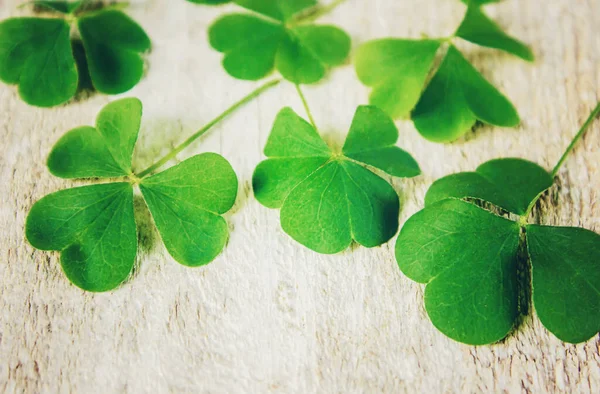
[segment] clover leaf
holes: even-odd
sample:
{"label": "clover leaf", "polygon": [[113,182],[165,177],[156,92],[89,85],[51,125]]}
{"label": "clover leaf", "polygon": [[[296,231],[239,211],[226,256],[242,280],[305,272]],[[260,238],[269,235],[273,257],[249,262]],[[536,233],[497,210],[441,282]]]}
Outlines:
{"label": "clover leaf", "polygon": [[284,109],[278,114],[264,151],[268,159],[258,165],[253,176],[253,189],[258,202],[270,208],[281,208],[281,224],[284,231],[301,244],[320,253],[337,253],[349,247],[353,240],[366,247],[375,247],[387,241],[397,232],[398,224],[399,200],[397,194],[388,182],[364,166],[371,166],[398,177],[413,177],[420,173],[418,165],[409,154],[395,146],[399,133],[391,119],[377,107],[361,106],[357,110],[345,143],[340,153],[334,153],[321,138],[315,128],[297,115],[289,107]]}
{"label": "clover leaf", "polygon": [[75,95],[78,85],[78,71],[73,53],[71,38],[72,23],[77,26],[83,45],[93,85],[95,89],[103,93],[112,94],[122,93],[132,88],[142,77],[144,65],[141,55],[150,49],[150,39],[137,23],[120,11],[109,9],[75,13],[82,2],[35,2],[67,16],[52,18],[10,18],[0,23],[0,80],[9,84],[16,84],[22,99],[29,104],[44,107],[49,107],[65,103]]}
{"label": "clover leaf", "polygon": [[106,183],[73,188],[52,193],[33,205],[26,222],[26,236],[31,245],[42,250],[53,250],[61,252],[61,264],[66,275],[76,286],[89,291],[105,291],[113,289],[128,278],[133,268],[137,252],[137,238],[133,199],[135,184],[139,186],[165,245],[175,260],[187,266],[199,266],[211,262],[224,247],[228,237],[227,225],[220,215],[228,211],[234,204],[238,187],[236,175],[228,162],[222,157],[213,153],[196,155],[158,174],[140,178],[132,172],[132,156],[138,134],[142,113],[142,103],[136,99],[122,99],[109,104],[99,113],[95,127],[80,127],[70,131],[57,142],[48,159],[48,167],[54,175],[64,178],[120,178]]}
{"label": "clover leaf", "polygon": [[[600,331],[600,317],[596,312],[600,307],[600,235],[581,228],[544,226],[527,224],[527,218],[539,196],[552,185],[552,176],[534,163],[517,159],[503,159],[486,162],[474,172],[451,175],[435,182],[427,193],[425,209],[412,216],[402,228],[396,246],[396,258],[402,272],[414,281],[427,284],[425,291],[425,306],[432,323],[444,334],[457,341],[476,345],[496,342],[507,336],[512,329],[519,314],[519,292],[531,284],[519,279],[519,250],[527,249],[532,279],[533,305],[543,325],[561,340],[574,343],[585,341]],[[471,199],[481,200],[520,215],[519,221],[508,220],[474,204]]]}
{"label": "clover leaf", "polygon": [[[362,83],[373,88],[369,103],[379,106],[394,118],[402,118],[410,114],[417,130],[427,139],[436,142],[451,142],[462,136],[479,121],[496,126],[513,127],[520,123],[519,115],[509,100],[492,85],[471,65],[451,42],[458,37],[476,44],[503,50],[529,61],[533,60],[533,54],[525,45],[503,32],[479,7],[481,2],[474,2],[469,5],[464,19],[454,35],[448,38],[419,40],[381,39],[368,42],[359,47],[355,60],[355,69]],[[437,54],[447,42],[448,48],[443,60],[427,84]]]}
{"label": "clover leaf", "polygon": [[292,2],[280,0],[236,0],[235,3],[259,14],[232,14],[221,17],[209,28],[209,40],[212,47],[224,54],[223,67],[233,77],[245,80],[258,80],[268,75],[275,67],[285,79],[297,84],[305,84],[316,83],[324,77],[328,68],[342,64],[348,56],[350,49],[350,37],[338,27],[307,24],[302,24],[294,18],[299,13],[317,4],[315,0],[304,0]]}
{"label": "clover leaf", "polygon": [[507,35],[495,22],[485,15],[483,11],[478,7],[469,6],[466,15],[455,34],[456,36],[478,45],[502,50],[519,57],[527,61],[534,61],[534,56],[530,48],[520,41]]}
{"label": "clover leaf", "polygon": [[546,170],[534,163],[519,159],[507,158],[488,161],[477,168],[475,172],[464,172],[447,176],[434,182],[427,192],[425,199],[425,206],[431,205],[438,201],[448,198],[470,198],[489,202],[505,210],[518,215],[525,214],[531,202],[553,185],[553,178]]}

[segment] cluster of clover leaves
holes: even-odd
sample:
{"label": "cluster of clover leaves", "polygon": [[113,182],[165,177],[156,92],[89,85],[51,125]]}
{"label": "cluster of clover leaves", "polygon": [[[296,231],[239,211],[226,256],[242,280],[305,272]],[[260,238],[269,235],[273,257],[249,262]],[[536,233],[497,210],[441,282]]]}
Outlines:
{"label": "cluster of clover leaves", "polygon": [[[318,253],[339,253],[355,242],[366,247],[380,246],[398,232],[400,204],[396,191],[383,176],[412,177],[420,174],[419,166],[409,154],[396,146],[399,134],[393,119],[411,117],[416,129],[427,139],[441,143],[456,140],[478,121],[497,126],[516,126],[520,121],[514,106],[465,59],[453,42],[459,38],[478,45],[500,49],[532,62],[534,56],[527,46],[506,34],[480,7],[498,0],[462,0],[467,5],[464,19],[451,38],[413,40],[390,38],[367,42],[357,49],[353,60],[359,80],[373,89],[369,105],[358,107],[342,149],[333,149],[321,138],[299,85],[321,82],[328,69],[346,63],[351,47],[350,37],[338,27],[314,23],[345,0],[335,0],[328,6],[319,6],[315,0],[187,0],[204,5],[236,4],[242,11],[220,17],[209,28],[209,44],[223,55],[223,69],[237,79],[258,81],[275,71],[296,86],[310,122],[304,120],[289,108],[282,109],[277,116],[264,151],[267,159],[258,165],[251,180],[256,199],[266,207],[280,209],[281,228],[295,240]],[[584,342],[600,330],[600,236],[584,229],[541,226],[527,222],[538,200],[551,186],[562,163],[600,111],[599,104],[551,173],[531,162],[518,159],[497,159],[484,164],[474,172],[451,175],[434,182],[427,194],[424,208],[405,223],[397,240],[396,255],[401,271],[417,282],[426,283],[425,307],[434,325],[448,337],[470,344],[494,343],[508,335],[522,311],[522,294],[533,294],[533,303],[542,323],[559,338],[568,342]],[[209,129],[244,104],[281,81],[271,80],[239,101],[146,170],[133,172],[132,155],[140,126],[142,107],[138,99],[122,99],[109,104],[99,113],[95,127],[81,127],[70,131],[53,147],[47,163],[52,174],[64,178],[106,178],[107,182],[64,190],[45,196],[33,206],[26,222],[26,238],[37,249],[60,251],[62,268],[73,283],[88,291],[105,291],[115,288],[131,275],[137,252],[137,231],[133,211],[134,189],[139,188],[169,254],[186,266],[201,266],[213,260],[224,248],[229,234],[223,215],[234,205],[238,186],[235,172],[224,158],[212,152],[194,156],[162,172],[155,173]],[[81,40],[92,85],[103,93],[121,93],[136,85],[144,71],[142,55],[151,45],[142,29],[117,9],[88,7],[83,1],[34,1],[36,5],[52,11],[58,18],[14,18],[0,23],[0,80],[19,84],[20,95],[31,105],[50,106],[65,102],[76,94],[78,63],[73,55],[71,40]],[[37,89],[33,83],[41,81],[48,89]]]}
{"label": "cluster of clover leaves", "polygon": [[93,87],[97,91],[109,94],[119,94],[129,90],[138,83],[144,73],[144,61],[141,55],[151,49],[150,39],[139,25],[115,6],[99,9],[80,0],[72,2],[62,1],[34,1],[30,3],[49,13],[51,17],[33,17],[11,18],[0,23],[0,80],[9,84],[18,84],[20,97],[29,104],[42,107],[52,107],[66,102],[74,97],[78,89]]}

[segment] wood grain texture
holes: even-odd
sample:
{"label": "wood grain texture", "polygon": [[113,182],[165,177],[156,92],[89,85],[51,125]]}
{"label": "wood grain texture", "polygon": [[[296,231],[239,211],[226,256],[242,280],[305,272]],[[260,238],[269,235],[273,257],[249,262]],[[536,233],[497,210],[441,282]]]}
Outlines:
{"label": "wood grain texture", "polygon": [[[227,248],[214,263],[199,269],[184,268],[169,258],[142,202],[137,208],[141,244],[136,273],[122,288],[109,294],[87,294],[72,286],[61,273],[57,253],[36,252],[24,239],[23,223],[32,204],[44,195],[75,184],[50,176],[44,162],[53,143],[66,131],[79,125],[92,124],[99,109],[114,98],[97,94],[51,110],[29,107],[19,99],[13,86],[0,85],[0,293],[0,392],[156,393],[163,392],[252,393],[380,392],[411,393],[533,392],[600,393],[600,342],[598,336],[582,345],[565,345],[546,331],[534,315],[526,316],[518,329],[499,345],[467,347],[447,339],[430,324],[423,307],[423,287],[401,275],[393,257],[393,242],[371,250],[359,247],[335,256],[318,255],[294,243],[280,228],[278,211],[261,207],[251,194],[251,178],[277,111],[286,104],[303,114],[301,103],[292,85],[284,83],[235,113],[201,141],[180,155],[180,159],[205,151],[220,152],[231,162],[240,179],[240,193],[233,211],[227,216],[232,232]],[[423,177],[393,183],[402,197],[401,223],[422,207],[424,193],[433,180],[453,172],[472,169],[488,159],[507,156],[522,157],[551,168],[600,97],[600,2],[596,0],[511,0],[487,8],[505,29],[532,45],[538,60],[532,65],[493,50],[464,45],[468,58],[515,103],[524,121],[518,129],[483,127],[453,145],[431,144],[419,136],[410,122],[399,122],[401,146],[412,152],[423,168]],[[134,161],[136,169],[142,169],[256,86],[230,78],[220,66],[221,55],[208,47],[206,28],[219,14],[234,7],[211,8],[196,6],[181,0],[136,1],[128,12],[144,26],[154,42],[147,75],[127,96],[137,96],[145,103],[143,125]],[[449,35],[459,23],[465,7],[457,0],[350,0],[324,20],[341,25],[351,34],[355,46],[372,38]],[[536,220],[542,223],[581,226],[600,233],[600,121],[595,124],[561,170],[559,182],[536,212]],[[359,84],[350,64],[333,72],[324,83],[304,89],[318,125],[330,141],[342,143],[356,106],[365,102],[368,90]],[[17,0],[0,0],[0,17],[28,14],[28,8],[16,9]]]}

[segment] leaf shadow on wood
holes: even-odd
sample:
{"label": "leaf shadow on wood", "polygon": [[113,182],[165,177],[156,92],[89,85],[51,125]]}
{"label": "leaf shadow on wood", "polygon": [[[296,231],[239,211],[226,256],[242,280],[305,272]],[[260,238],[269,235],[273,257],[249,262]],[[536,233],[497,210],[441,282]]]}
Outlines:
{"label": "leaf shadow on wood", "polygon": [[76,93],[72,100],[72,101],[77,102],[86,100],[93,96],[97,93],[92,81],[86,56],[85,50],[83,43],[80,39],[73,39],[71,42],[72,49],[75,60],[78,73],[78,84]]}
{"label": "leaf shadow on wood", "polygon": [[137,194],[134,198],[134,214],[138,232],[138,249],[146,254],[149,254],[155,250],[160,237],[157,230],[150,212],[142,196]]}
{"label": "leaf shadow on wood", "polygon": [[[134,151],[133,158],[134,172],[138,172],[151,165],[165,155],[170,152],[192,134],[196,130],[184,126],[181,120],[155,118],[147,120],[143,118],[138,140]],[[192,149],[186,149],[180,153],[176,159],[172,160],[158,170],[163,171],[170,167],[177,164],[187,158],[192,156],[188,150]],[[194,142],[193,146],[201,146],[203,137]]]}

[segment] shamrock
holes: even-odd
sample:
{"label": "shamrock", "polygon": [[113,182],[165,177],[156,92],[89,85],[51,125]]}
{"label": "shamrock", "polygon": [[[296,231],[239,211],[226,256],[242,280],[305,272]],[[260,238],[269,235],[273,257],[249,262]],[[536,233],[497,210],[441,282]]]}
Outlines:
{"label": "shamrock", "polygon": [[333,152],[319,135],[315,128],[288,108],[281,110],[276,119],[264,151],[268,159],[259,164],[253,175],[253,187],[255,195],[259,202],[268,208],[281,208],[281,224],[284,231],[301,244],[320,253],[336,253],[347,249],[353,240],[366,247],[375,247],[387,241],[396,233],[398,226],[399,200],[396,192],[389,183],[365,167],[373,167],[395,177],[412,177],[420,174],[419,166],[409,154],[395,146],[398,136],[398,131],[392,120],[376,106],[361,106],[357,110],[345,143],[341,152]]}
{"label": "shamrock", "polygon": [[[472,43],[505,51],[529,61],[533,61],[533,54],[523,43],[509,36],[481,10],[480,5],[489,1],[471,1],[468,6],[464,20],[451,38],[412,40],[390,38],[371,41],[361,46],[357,53],[355,66],[358,77],[364,84],[373,88],[369,103],[379,106],[396,119],[410,115],[417,129],[426,139],[437,142],[451,142],[463,135],[479,121],[496,126],[513,127],[520,123],[519,115],[510,101],[492,85],[471,65],[451,42],[456,38],[461,38]],[[443,60],[426,87],[437,54],[445,43],[449,43]]]}
{"label": "shamrock", "polygon": [[[501,340],[512,330],[520,311],[519,294],[533,292],[533,304],[538,317],[546,328],[561,340],[576,343],[587,340],[600,330],[600,241],[600,235],[581,228],[545,226],[527,223],[528,218],[535,204],[545,190],[551,187],[560,163],[551,174],[533,162],[517,159],[496,159],[483,164],[476,171],[451,175],[434,182],[427,193],[424,209],[410,218],[401,230],[396,246],[396,257],[401,271],[415,281],[427,284],[425,291],[425,306],[432,323],[444,334],[455,340],[474,345],[491,343]],[[531,272],[532,282],[520,278],[519,250],[527,253],[527,265],[524,269]],[[497,210],[501,209],[519,217],[517,222],[486,209],[491,206]],[[476,205],[477,201],[486,202],[485,208]]]}
{"label": "shamrock", "polygon": [[28,104],[44,107],[49,107],[65,103],[75,95],[78,85],[78,80],[85,77],[77,67],[74,51],[79,40],[71,41],[71,31],[74,24],[78,30],[92,82],[95,89],[103,93],[112,94],[122,93],[130,89],[138,83],[143,73],[144,63],[141,55],[150,49],[150,40],[141,27],[124,13],[116,9],[88,10],[82,7],[82,1],[74,2],[63,2],[39,1],[34,3],[54,13],[53,18],[10,18],[0,23],[0,80],[9,84],[17,84],[20,96]]}
{"label": "shamrock", "polygon": [[308,84],[317,82],[324,77],[327,69],[342,64],[347,57],[350,49],[350,38],[345,32],[333,26],[302,24],[303,20],[297,16],[316,5],[316,0],[234,0],[236,4],[256,13],[239,13],[223,16],[210,27],[209,38],[211,46],[219,52],[224,53],[223,66],[230,75],[236,78],[246,80],[257,80],[267,76],[275,67],[285,79],[297,84]]}
{"label": "shamrock", "polygon": [[141,121],[142,106],[139,100],[130,98],[110,103],[99,113],[95,127],[84,126],[69,131],[57,142],[48,159],[50,173],[62,178],[117,178],[105,183],[67,189],[46,196],[33,205],[26,222],[26,237],[36,249],[60,251],[62,268],[71,282],[85,290],[97,292],[111,290],[127,279],[133,269],[137,251],[137,235],[133,201],[134,187],[138,185],[168,251],[175,260],[186,266],[199,266],[209,263],[221,252],[228,238],[228,226],[221,216],[233,206],[237,192],[237,178],[229,163],[222,156],[212,153],[196,155],[158,174],[149,176],[136,176],[132,170],[132,156]]}

